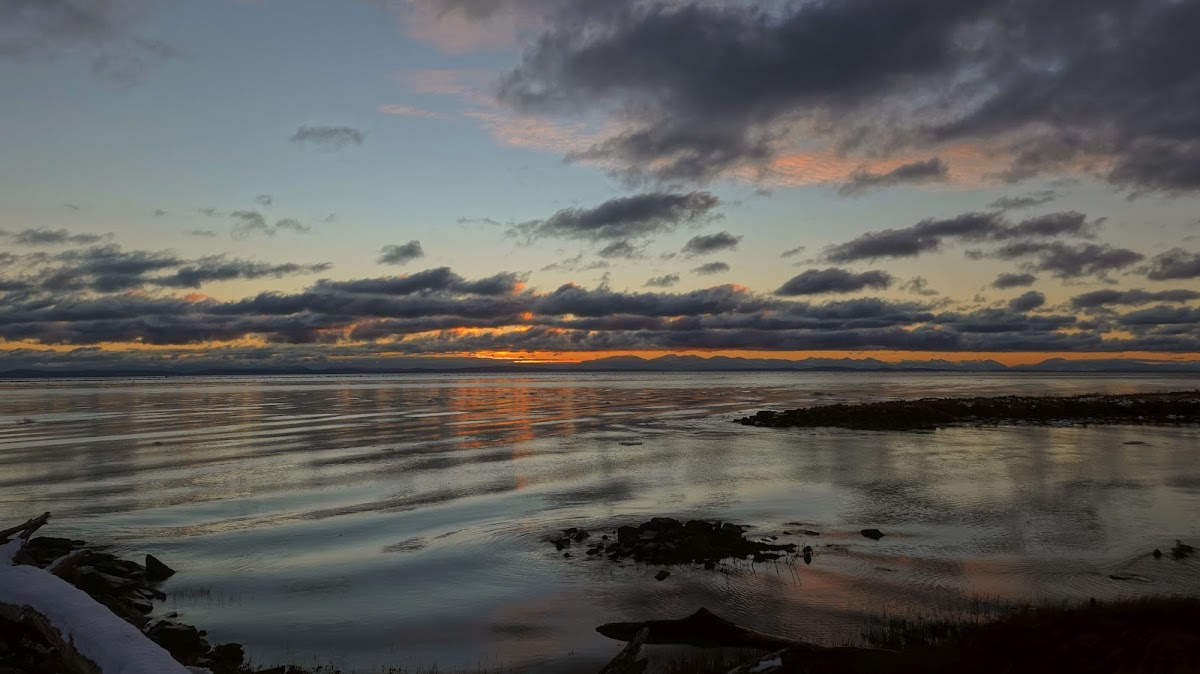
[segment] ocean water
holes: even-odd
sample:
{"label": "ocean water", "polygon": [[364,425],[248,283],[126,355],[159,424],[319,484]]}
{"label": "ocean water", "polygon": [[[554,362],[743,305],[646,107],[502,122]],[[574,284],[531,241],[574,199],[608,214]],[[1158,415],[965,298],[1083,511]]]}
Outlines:
{"label": "ocean water", "polygon": [[[608,621],[682,617],[701,607],[760,630],[832,644],[856,640],[866,615],[953,610],[988,602],[1057,602],[1149,594],[1200,593],[1200,563],[1149,557],[1180,538],[1200,544],[1200,427],[958,428],[920,434],[748,428],[730,422],[756,410],[915,397],[1182,390],[1197,388],[1195,377],[1068,375],[865,373],[732,373],[728,374],[563,374],[515,377],[431,375],[0,382],[0,522],[14,523],[49,509],[55,516],[45,534],[82,537],[132,556],[154,553],[180,572],[163,587],[170,596],[162,609],[209,631],[213,641],[239,641],[257,663],[327,663],[363,671],[385,665],[448,670],[498,666],[523,671],[594,671],[621,648],[593,630]],[[753,525],[755,534],[815,547],[813,563],[732,564],[720,570],[678,569],[664,582],[653,580],[658,568],[564,556],[544,539],[570,525],[597,532],[654,516],[718,519]],[[885,531],[881,541],[864,539],[857,531],[870,526]]]}

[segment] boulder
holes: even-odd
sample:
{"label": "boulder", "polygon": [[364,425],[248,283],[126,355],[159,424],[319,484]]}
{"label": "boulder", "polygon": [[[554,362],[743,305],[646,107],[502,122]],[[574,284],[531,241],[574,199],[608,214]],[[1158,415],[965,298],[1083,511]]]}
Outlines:
{"label": "boulder", "polygon": [[176,573],[176,572],[151,554],[145,555],[145,577],[147,581],[154,583],[162,582]]}
{"label": "boulder", "polygon": [[861,530],[861,535],[867,538],[874,540],[879,540],[885,536],[879,529],[871,528]]}

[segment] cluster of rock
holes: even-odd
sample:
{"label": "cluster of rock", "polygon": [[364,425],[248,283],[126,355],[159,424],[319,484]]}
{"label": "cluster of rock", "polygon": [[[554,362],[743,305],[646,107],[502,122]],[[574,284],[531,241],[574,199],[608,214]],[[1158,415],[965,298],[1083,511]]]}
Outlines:
{"label": "cluster of rock", "polygon": [[[594,537],[589,532],[576,528],[567,529],[548,540],[560,551],[574,547],[583,547],[587,556],[596,558],[605,557],[614,561],[629,559],[640,563],[664,566],[698,564],[712,570],[718,562],[727,559],[747,559],[757,563],[776,560],[798,550],[795,544],[775,544],[772,537],[759,541],[749,540],[745,535],[747,527],[726,522],[695,520],[684,522],[664,517],[656,517],[638,526],[621,526],[613,532]],[[564,553],[564,557],[572,557],[569,551]]]}
{"label": "cluster of rock", "polygon": [[986,398],[935,398],[850,405],[838,404],[783,411],[764,410],[735,421],[743,425],[771,427],[829,427],[859,430],[929,430],[954,425],[1047,424],[1142,424],[1185,424],[1200,423],[1200,392],[1183,392],[1118,395],[1087,395],[1068,397],[1009,396]]}
{"label": "cluster of rock", "polygon": [[[121,618],[140,629],[150,639],[164,648],[181,664],[200,667],[216,674],[284,674],[303,670],[281,667],[269,670],[251,669],[246,662],[242,645],[234,643],[213,645],[208,642],[206,632],[195,627],[170,620],[151,620],[155,602],[167,599],[158,586],[176,572],[151,555],[146,555],[144,564],[120,558],[103,550],[90,547],[83,541],[52,537],[37,537],[30,540],[14,558],[14,562],[44,568],[65,557],[53,570],[56,575],[83,591]],[[48,673],[62,671],[58,656],[38,633],[19,623],[0,620],[0,672]]]}

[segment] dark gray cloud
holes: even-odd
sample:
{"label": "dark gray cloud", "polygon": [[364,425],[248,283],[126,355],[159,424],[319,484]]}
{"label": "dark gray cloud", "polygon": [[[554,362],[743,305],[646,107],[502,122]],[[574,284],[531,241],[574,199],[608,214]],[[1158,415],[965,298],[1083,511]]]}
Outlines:
{"label": "dark gray cloud", "polygon": [[924,253],[940,250],[945,239],[950,238],[970,241],[983,240],[992,236],[1003,227],[1003,218],[997,213],[968,213],[948,219],[927,219],[905,229],[891,229],[868,233],[848,242],[830,247],[825,253],[825,258],[833,262],[843,263],[893,257],[914,257]]}
{"label": "dark gray cloud", "polygon": [[1200,186],[1200,117],[1200,87],[1194,86],[1200,60],[1191,47],[1200,18],[1200,5],[1174,0],[1111,0],[1048,2],[1041,0],[844,0],[837,2],[754,3],[689,1],[668,3],[626,1],[538,4],[540,33],[518,65],[502,79],[499,98],[521,111],[588,116],[600,111],[620,120],[628,130],[577,155],[619,165],[626,173],[663,180],[709,180],[737,169],[765,170],[802,135],[828,137],[838,148],[880,154],[960,143],[985,144],[1012,158],[1005,175],[1014,180],[1047,171],[1097,172],[1114,183],[1138,190],[1189,191]]}
{"label": "dark gray cloud", "polygon": [[1132,250],[1114,247],[1108,244],[1093,244],[1073,245],[1060,242],[1021,241],[1004,247],[986,255],[1002,259],[1029,259],[1026,265],[1030,270],[1049,272],[1055,277],[1069,279],[1091,276],[1106,278],[1109,273],[1125,269],[1145,259],[1144,255]]}
{"label": "dark gray cloud", "polygon": [[680,274],[668,274],[662,276],[650,278],[646,282],[643,287],[662,288],[668,288],[677,285],[681,280]]}
{"label": "dark gray cloud", "polygon": [[217,235],[216,231],[203,229],[195,229],[184,232],[186,235],[191,236],[205,238],[215,238]]}
{"label": "dark gray cloud", "polygon": [[821,270],[814,269],[806,271],[784,283],[775,293],[782,296],[797,296],[857,292],[867,289],[886,289],[892,285],[894,278],[886,272],[878,270],[856,273],[838,268],[829,268]]}
{"label": "dark gray cloud", "polygon": [[807,250],[806,246],[801,245],[787,250],[780,254],[780,258],[787,258],[795,256],[800,254]]}
{"label": "dark gray cloud", "polygon": [[366,137],[366,133],[356,128],[340,126],[302,126],[289,138],[291,142],[302,145],[309,145],[325,151],[337,151],[351,145],[358,146],[362,145]]}
{"label": "dark gray cloud", "polygon": [[1151,280],[1179,280],[1200,278],[1200,254],[1190,252],[1180,248],[1175,248],[1154,257],[1146,271],[1147,278]]}
{"label": "dark gray cloud", "polygon": [[11,235],[13,244],[32,247],[41,246],[54,246],[71,244],[75,245],[96,243],[107,237],[103,235],[84,233],[73,233],[65,229],[55,229],[40,228],[36,229],[27,229]]}
{"label": "dark gray cloud", "polygon": [[381,264],[402,265],[425,256],[422,246],[418,240],[413,240],[401,245],[386,245],[380,250],[381,254],[377,261]]}
{"label": "dark gray cloud", "polygon": [[1106,308],[1112,306],[1131,306],[1142,305],[1158,302],[1181,303],[1200,299],[1200,292],[1186,289],[1178,289],[1159,291],[1148,291],[1141,289],[1120,290],[1110,289],[1105,289],[1077,295],[1071,299],[1070,304],[1074,309],[1087,310]]}
{"label": "dark gray cloud", "polygon": [[119,293],[146,288],[200,288],[204,283],[241,279],[278,278],[319,273],[331,269],[331,264],[265,263],[222,256],[210,256],[192,260],[181,258],[172,251],[125,250],[116,244],[69,250],[54,254],[34,253],[23,256],[10,256],[9,265],[22,276],[0,280],[20,281],[31,296],[51,295],[66,298],[82,293]]}
{"label": "dark gray cloud", "polygon": [[1026,209],[1046,204],[1059,198],[1059,193],[1053,190],[1044,190],[1021,196],[1007,196],[998,198],[989,204],[988,208],[1002,211]]}
{"label": "dark gray cloud", "polygon": [[927,160],[909,163],[883,173],[873,173],[863,169],[856,170],[847,180],[838,187],[838,193],[844,196],[860,196],[875,190],[901,185],[934,183],[948,181],[950,177],[949,168],[946,163],[936,156]]}
{"label": "dark gray cloud", "polygon": [[703,275],[714,275],[728,272],[732,269],[727,263],[721,262],[711,262],[692,269],[691,271],[696,274]]}
{"label": "dark gray cloud", "polygon": [[723,231],[712,235],[701,235],[691,238],[684,246],[681,252],[687,256],[699,256],[736,249],[744,236],[735,236],[727,232]]}
{"label": "dark gray cloud", "polygon": [[927,219],[907,228],[870,232],[850,241],[827,248],[823,257],[832,262],[844,263],[885,258],[915,257],[927,253],[939,251],[946,242],[976,242],[1021,240],[1022,246],[1030,239],[1070,236],[1077,237],[1092,237],[1097,224],[1088,222],[1086,215],[1072,211],[1035,216],[1012,225],[1000,212],[963,214],[950,219]]}
{"label": "dark gray cloud", "polygon": [[1025,313],[1046,305],[1046,298],[1043,293],[1036,291],[1029,291],[1009,301],[1008,306],[1011,311]]}
{"label": "dark gray cloud", "polygon": [[1000,273],[991,285],[996,289],[1007,289],[1032,286],[1038,279],[1036,275],[1028,273]]}
{"label": "dark gray cloud", "polygon": [[631,240],[671,231],[684,224],[699,224],[714,219],[713,210],[720,205],[720,200],[709,192],[678,193],[653,192],[612,199],[592,208],[571,208],[560,210],[547,219],[519,224],[510,231],[514,235],[530,239],[549,237],[595,240]]}
{"label": "dark gray cloud", "polygon": [[168,213],[165,209],[155,209],[152,211],[152,215],[157,218],[165,217]]}
{"label": "dark gray cloud", "polygon": [[[729,284],[685,293],[613,291],[605,285],[591,289],[568,284],[545,294],[521,287],[522,275],[506,273],[469,280],[444,267],[403,276],[341,281],[322,280],[296,293],[271,292],[233,301],[157,294],[95,291],[93,295],[71,295],[53,291],[29,296],[9,266],[0,271],[0,339],[89,347],[107,341],[177,346],[255,337],[269,342],[277,358],[352,358],[358,355],[458,353],[483,350],[736,349],[786,350],[877,349],[920,351],[1196,351],[1199,340],[1194,332],[1198,309],[1157,307],[1095,321],[1013,308],[939,312],[928,305],[869,297],[818,304],[761,295]],[[137,274],[180,286],[188,285],[179,271],[191,267],[208,269],[195,280],[303,272],[284,265],[269,265],[216,258],[181,262],[171,255],[102,247],[50,256],[48,264],[61,265],[67,259],[97,274]],[[1133,338],[1106,337],[1113,325],[1123,326]]]}

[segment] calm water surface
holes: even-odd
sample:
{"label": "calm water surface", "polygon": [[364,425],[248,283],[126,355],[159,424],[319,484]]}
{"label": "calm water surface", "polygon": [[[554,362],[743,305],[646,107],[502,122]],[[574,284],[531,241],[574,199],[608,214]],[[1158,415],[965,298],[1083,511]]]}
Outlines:
{"label": "calm water surface", "polygon": [[[1180,538],[1200,539],[1200,428],[994,428],[895,433],[745,428],[729,421],[760,409],[915,397],[1179,390],[1197,388],[1195,377],[739,373],[735,374],[603,374],[512,377],[444,376],[94,380],[0,383],[0,522],[15,522],[49,509],[56,518],[48,533],[114,543],[122,553],[159,555],[180,571],[164,588],[171,596],[164,609],[209,630],[214,640],[240,640],[259,663],[322,661],[364,670],[384,664],[449,669],[501,664],[522,671],[593,671],[620,648],[593,631],[600,622],[683,616],[702,606],[759,629],[835,644],[857,637],[862,616],[884,611],[951,610],[974,599],[1056,601],[1156,593],[1200,593],[1200,565],[1149,558],[1148,552]],[[652,579],[657,569],[581,558],[565,559],[543,540],[560,528],[615,526],[661,515],[732,520],[817,550],[813,564],[738,565],[719,572],[678,570],[663,583]],[[821,532],[820,538],[782,535],[791,521]],[[856,532],[876,526],[888,535],[874,543]],[[1142,581],[1111,581],[1112,573],[1137,575]]]}

